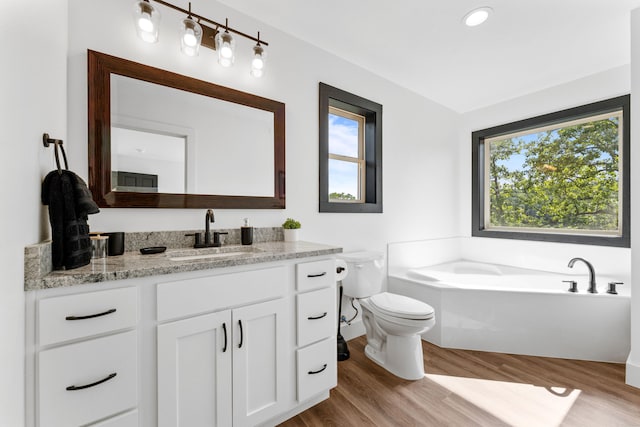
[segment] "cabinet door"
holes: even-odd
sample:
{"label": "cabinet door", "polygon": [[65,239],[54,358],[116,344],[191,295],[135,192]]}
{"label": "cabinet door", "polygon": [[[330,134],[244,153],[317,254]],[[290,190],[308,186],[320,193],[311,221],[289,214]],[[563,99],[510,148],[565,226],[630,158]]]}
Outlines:
{"label": "cabinet door", "polygon": [[284,388],[289,378],[288,371],[293,369],[285,362],[290,359],[286,353],[286,341],[290,319],[285,319],[287,313],[285,299],[279,299],[232,310],[234,329],[233,370],[234,381],[233,400],[233,426],[254,426],[276,415],[284,409]]}
{"label": "cabinet door", "polygon": [[232,351],[231,330],[231,311],[227,311],[211,314],[173,322],[158,326],[157,346],[158,370],[158,426],[165,427],[231,426],[232,404],[231,355]]}

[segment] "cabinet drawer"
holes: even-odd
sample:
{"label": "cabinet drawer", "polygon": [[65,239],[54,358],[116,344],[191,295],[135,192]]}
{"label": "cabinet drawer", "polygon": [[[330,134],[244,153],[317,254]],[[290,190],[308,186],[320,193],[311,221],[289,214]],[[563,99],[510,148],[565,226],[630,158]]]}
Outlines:
{"label": "cabinet drawer", "polygon": [[137,322],[137,288],[133,287],[116,289],[41,299],[38,304],[38,341],[41,346],[52,344],[73,339],[81,338],[135,326]]}
{"label": "cabinet drawer", "polygon": [[330,336],[337,333],[336,301],[335,288],[331,287],[315,291],[297,295],[297,338],[298,346],[302,347]]}
{"label": "cabinet drawer", "polygon": [[[83,425],[109,416],[137,406],[137,332],[132,331],[56,348],[40,352],[38,359],[38,397],[39,407],[38,418],[40,427]],[[69,386],[78,388],[70,390]]]}
{"label": "cabinet drawer", "polygon": [[297,373],[298,401],[301,402],[319,393],[327,390],[336,386],[337,382],[336,338],[333,337],[302,349],[297,350]]}
{"label": "cabinet drawer", "polygon": [[326,260],[303,263],[296,264],[296,282],[298,291],[306,291],[320,288],[333,286],[335,283],[335,272],[336,268],[334,259],[330,259]]}
{"label": "cabinet drawer", "polygon": [[220,275],[159,284],[157,288],[157,317],[161,321],[219,310],[285,296],[287,275],[284,266],[265,269]]}

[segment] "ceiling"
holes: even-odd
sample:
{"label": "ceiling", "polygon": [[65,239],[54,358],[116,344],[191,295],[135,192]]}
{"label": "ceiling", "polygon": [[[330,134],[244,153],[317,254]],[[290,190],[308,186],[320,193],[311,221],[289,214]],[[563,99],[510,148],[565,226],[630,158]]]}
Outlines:
{"label": "ceiling", "polygon": [[[219,0],[226,5],[351,62],[458,112],[466,112],[630,63],[630,10],[640,6],[640,0],[443,0],[437,2],[425,0],[405,0],[401,2],[374,0],[334,0],[312,1],[288,0]],[[466,27],[461,20],[468,11],[481,6],[491,6],[494,11],[487,22],[477,27]],[[266,40],[270,37],[263,31]]]}

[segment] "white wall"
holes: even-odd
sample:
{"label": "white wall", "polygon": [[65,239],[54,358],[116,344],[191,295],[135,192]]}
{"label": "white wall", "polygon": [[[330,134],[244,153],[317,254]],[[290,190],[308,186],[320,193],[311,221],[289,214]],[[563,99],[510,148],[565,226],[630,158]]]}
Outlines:
{"label": "white wall", "polygon": [[[130,0],[70,0],[69,35],[69,156],[74,169],[82,176],[87,176],[86,49],[92,49],[277,100],[286,103],[287,210],[217,210],[215,228],[240,227],[242,217],[249,217],[254,226],[278,226],[288,216],[302,221],[301,238],[305,240],[341,245],[347,250],[369,249],[384,251],[387,241],[452,235],[457,230],[455,182],[455,147],[457,114],[327,53],[236,12],[214,1],[202,0],[192,2],[193,11],[216,20],[228,18],[231,25],[249,33],[261,32],[261,37],[269,42],[267,72],[261,80],[249,76],[249,53],[253,42],[238,38],[236,64],[232,69],[222,69],[215,60],[215,52],[203,48],[198,58],[187,58],[180,53],[176,27],[181,15],[161,6],[162,18],[160,41],[152,46],[135,37],[130,11]],[[383,104],[383,214],[338,214],[318,212],[318,85],[321,81]],[[90,218],[91,229],[131,231],[203,228],[204,210],[181,210],[103,209],[101,213]],[[91,19],[96,10],[100,10],[100,20]],[[186,1],[175,2],[186,8]]]}
{"label": "white wall", "polygon": [[3,0],[0,4],[0,50],[3,54],[0,83],[0,122],[3,135],[0,173],[2,204],[0,211],[0,233],[2,240],[0,247],[0,400],[0,426],[20,426],[24,424],[24,334],[25,306],[23,274],[24,246],[40,241],[48,236],[48,224],[45,210],[40,203],[40,182],[45,173],[53,167],[52,148],[43,148],[42,135],[45,131],[55,138],[66,139],[66,39],[67,0],[33,0],[28,7],[20,0]]}
{"label": "white wall", "polygon": [[[638,215],[633,212],[640,212],[640,169],[632,167],[631,174],[632,185],[631,190],[631,223],[632,266],[633,270],[632,275],[631,324],[631,353],[627,361],[626,372],[626,383],[640,388],[640,273],[640,221]],[[631,88],[633,94],[640,94],[640,47],[640,9],[634,9],[631,15]],[[637,99],[632,96],[631,101],[631,165],[640,165],[640,150],[636,149],[638,138],[637,134],[640,130],[640,104]]]}

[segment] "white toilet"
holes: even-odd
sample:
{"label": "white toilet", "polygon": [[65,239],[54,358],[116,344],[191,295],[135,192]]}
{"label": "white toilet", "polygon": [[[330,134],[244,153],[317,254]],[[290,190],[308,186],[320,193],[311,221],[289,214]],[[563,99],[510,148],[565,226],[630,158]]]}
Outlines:
{"label": "white toilet", "polygon": [[382,291],[384,272],[383,254],[375,252],[358,252],[338,255],[347,263],[347,275],[342,281],[344,295],[357,299],[362,309],[362,316],[366,331],[367,341],[365,352],[369,358],[397,376],[405,379],[416,380],[424,377],[423,355],[420,335],[435,326],[435,313],[431,306],[415,299]]}

